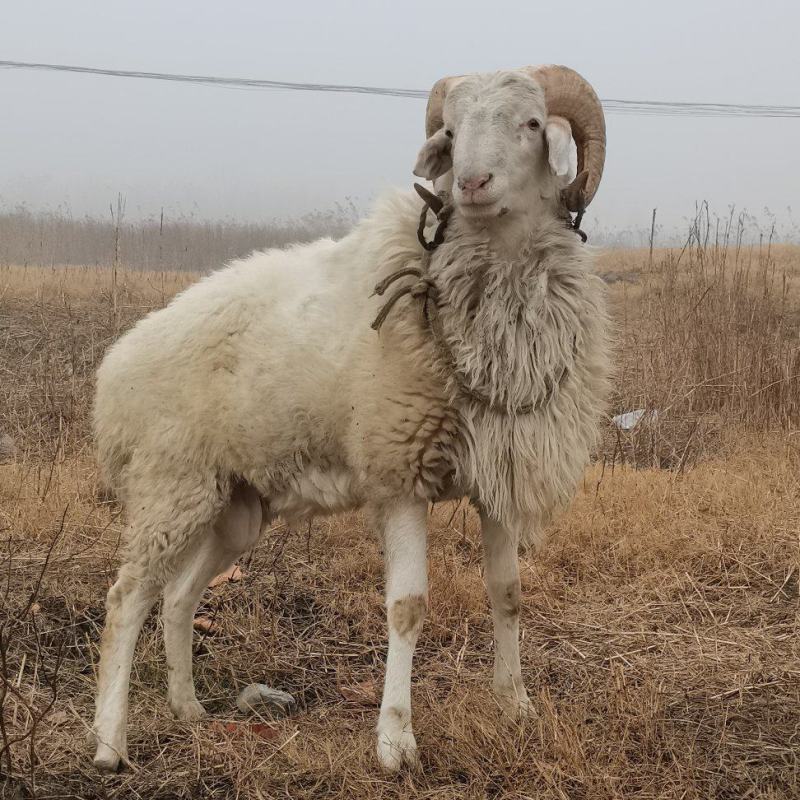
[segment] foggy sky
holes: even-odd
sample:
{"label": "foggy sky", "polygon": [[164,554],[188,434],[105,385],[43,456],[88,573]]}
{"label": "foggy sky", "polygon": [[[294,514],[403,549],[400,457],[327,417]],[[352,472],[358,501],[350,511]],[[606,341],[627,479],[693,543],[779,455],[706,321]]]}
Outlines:
{"label": "foggy sky", "polygon": [[[0,23],[0,58],[140,70],[426,89],[445,74],[508,68],[533,63],[562,62],[585,74],[602,98],[800,104],[800,56],[795,38],[800,24],[800,4],[788,1],[647,3],[571,0],[536,2],[409,0],[394,2],[237,2],[122,0],[111,2],[3,2]],[[422,142],[424,100],[269,90],[241,90],[117,78],[0,69],[0,205],[23,203],[34,209],[65,205],[75,214],[104,215],[119,191],[127,197],[128,214],[178,213],[252,220],[297,215],[350,199],[363,211],[386,186],[410,186],[415,155]],[[730,203],[758,214],[768,206],[785,224],[800,176],[800,119],[661,118],[608,115],[607,169],[588,224],[616,228],[647,226],[654,205],[662,222],[677,226],[702,198],[724,213]]]}

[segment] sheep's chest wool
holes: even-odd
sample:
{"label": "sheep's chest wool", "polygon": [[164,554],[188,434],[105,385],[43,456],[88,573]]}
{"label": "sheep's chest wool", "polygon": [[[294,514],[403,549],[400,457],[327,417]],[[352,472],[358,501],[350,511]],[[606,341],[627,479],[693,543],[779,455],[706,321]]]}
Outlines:
{"label": "sheep's chest wool", "polygon": [[[589,458],[607,390],[607,320],[603,284],[590,270],[591,255],[574,234],[556,221],[527,242],[515,258],[504,258],[491,251],[479,235],[453,226],[443,244],[431,255],[426,271],[436,289],[435,325],[426,320],[419,300],[401,301],[387,319],[386,347],[404,350],[409,366],[395,395],[390,394],[381,419],[393,420],[398,406],[405,410],[388,435],[395,464],[406,463],[416,492],[431,499],[468,494],[494,517],[527,532],[527,545],[534,544],[550,513],[570,498]],[[397,449],[404,443],[409,453],[399,459]],[[424,411],[417,399],[426,398]]]}

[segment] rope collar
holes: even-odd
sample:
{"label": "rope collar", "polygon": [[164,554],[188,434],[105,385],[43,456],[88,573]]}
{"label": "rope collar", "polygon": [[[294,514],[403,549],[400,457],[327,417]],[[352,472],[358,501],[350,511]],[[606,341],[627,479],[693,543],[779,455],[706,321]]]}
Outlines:
{"label": "rope collar", "polygon": [[[419,268],[405,267],[392,273],[374,287],[373,295],[383,296],[390,285],[400,278],[412,276],[418,279],[414,282],[400,287],[392,294],[381,308],[371,326],[373,330],[378,331],[397,301],[407,294],[423,301],[423,311],[429,322],[429,303],[435,304],[436,287],[432,279]],[[444,240],[446,230],[452,211],[452,206],[445,203],[445,197],[434,194],[418,183],[413,183],[414,189],[424,202],[419,221],[417,237],[426,254],[430,254],[438,248]],[[428,241],[425,237],[428,210],[432,210],[439,222],[432,240]],[[427,267],[427,258],[424,265]]]}
{"label": "rope collar", "polygon": [[[444,240],[447,224],[452,213],[452,206],[445,203],[444,197],[432,193],[418,183],[413,184],[416,192],[425,203],[420,216],[417,232],[418,239],[422,247],[428,252],[432,252],[440,246]],[[424,230],[427,220],[428,210],[433,210],[439,222],[432,241],[426,241]]]}
{"label": "rope collar", "polygon": [[568,227],[576,233],[581,239],[584,244],[586,243],[588,238],[587,235],[580,227],[585,211],[582,207],[576,214],[574,218],[569,221]]}

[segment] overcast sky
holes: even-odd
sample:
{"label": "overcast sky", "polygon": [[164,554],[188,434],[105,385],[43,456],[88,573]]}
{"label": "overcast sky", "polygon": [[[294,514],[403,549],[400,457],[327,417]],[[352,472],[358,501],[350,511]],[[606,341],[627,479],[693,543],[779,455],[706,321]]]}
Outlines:
{"label": "overcast sky", "polygon": [[[758,103],[800,105],[800,5],[794,0],[636,3],[620,1],[504,2],[500,0],[401,0],[394,2],[310,2],[177,0],[4,2],[0,19],[0,58],[139,70],[426,89],[442,75],[557,61],[577,69],[607,98]],[[350,196],[361,210],[386,186],[410,186],[415,155],[422,142],[424,100],[383,97],[217,88],[151,81],[0,69],[0,201],[6,206],[24,202],[34,209],[67,204],[74,214],[105,214],[117,191],[126,194],[129,213],[156,214],[163,205],[168,212],[253,220],[294,215],[329,207]],[[609,115],[607,171],[593,207],[596,227],[647,226],[653,205],[667,224],[679,224],[704,197],[722,212],[732,203],[760,214],[766,205],[785,223],[800,180],[800,119],[660,118]]]}

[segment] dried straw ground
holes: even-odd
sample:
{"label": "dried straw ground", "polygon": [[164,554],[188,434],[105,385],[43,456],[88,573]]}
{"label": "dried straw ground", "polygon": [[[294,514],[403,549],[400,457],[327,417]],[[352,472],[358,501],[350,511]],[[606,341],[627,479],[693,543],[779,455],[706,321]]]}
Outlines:
{"label": "dried straw ground", "polygon": [[[610,424],[575,502],[553,527],[547,549],[523,560],[523,670],[539,716],[519,727],[502,719],[487,690],[492,658],[491,629],[482,582],[476,520],[468,510],[444,505],[431,512],[431,606],[417,655],[413,703],[423,771],[387,778],[378,772],[373,754],[373,729],[386,649],[379,547],[359,515],[316,521],[307,531],[275,526],[243,564],[245,580],[208,591],[204,608],[220,628],[215,635],[196,636],[196,680],[211,716],[196,725],[175,722],[164,705],[165,667],[157,616],[147,622],[135,659],[130,721],[131,769],[111,778],[94,772],[84,737],[89,718],[105,590],[113,578],[122,523],[117,506],[99,492],[87,426],[93,370],[115,335],[194,278],[187,274],[122,273],[114,314],[108,270],[0,268],[0,429],[17,441],[17,459],[0,466],[0,796],[4,797],[521,798],[790,798],[800,797],[800,647],[798,609],[798,531],[800,527],[800,456],[796,271],[800,270],[800,250],[716,246],[699,236],[682,252],[632,253],[604,255],[619,331],[619,374],[613,410],[656,409],[632,434],[616,434]],[[279,722],[245,719],[232,706],[237,690],[253,680],[292,692],[300,702],[297,714]]]}

